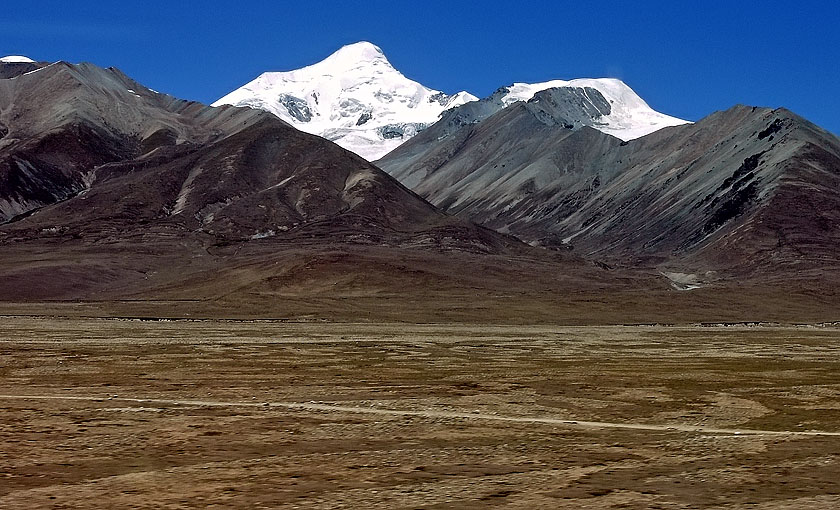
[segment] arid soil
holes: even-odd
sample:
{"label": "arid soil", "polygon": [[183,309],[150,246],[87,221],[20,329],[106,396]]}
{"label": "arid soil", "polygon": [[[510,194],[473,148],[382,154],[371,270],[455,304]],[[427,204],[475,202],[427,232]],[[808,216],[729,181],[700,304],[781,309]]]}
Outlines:
{"label": "arid soil", "polygon": [[263,321],[154,321],[65,318],[0,317],[0,508],[383,508],[776,508],[840,508],[840,329],[825,327],[699,327],[615,326],[601,327],[363,324]]}

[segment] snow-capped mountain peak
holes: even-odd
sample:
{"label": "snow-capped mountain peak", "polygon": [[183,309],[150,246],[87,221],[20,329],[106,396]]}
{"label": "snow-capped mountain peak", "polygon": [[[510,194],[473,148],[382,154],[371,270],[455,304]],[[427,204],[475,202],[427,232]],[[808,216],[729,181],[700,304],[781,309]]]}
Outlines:
{"label": "snow-capped mountain peak", "polygon": [[345,46],[318,63],[293,71],[264,73],[249,83],[218,100],[213,106],[229,104],[254,107],[266,110],[304,131],[322,136],[370,160],[378,159],[438,119],[443,111],[478,98],[464,91],[451,95],[431,89],[405,77],[391,65],[380,48],[365,41]]}
{"label": "snow-capped mountain peak", "polygon": [[351,68],[366,63],[382,63],[391,66],[380,47],[366,41],[361,41],[356,43],[344,46],[325,59],[321,64],[328,66]]}
{"label": "snow-capped mountain peak", "polygon": [[591,126],[625,141],[641,137],[666,127],[689,123],[688,121],[660,113],[652,109],[640,96],[621,80],[613,78],[554,80],[537,84],[518,83],[508,86],[501,100],[505,107],[518,101],[527,101],[533,98],[536,93],[551,88],[575,87],[580,88],[592,88],[601,93],[610,105],[610,113],[599,118],[597,124]]}
{"label": "snow-capped mountain peak", "polygon": [[0,63],[34,63],[35,61],[27,57],[18,55],[11,55],[0,58]]}
{"label": "snow-capped mountain peak", "polygon": [[[281,72],[267,72],[215,102],[213,107],[228,104],[258,108],[272,113],[301,130],[322,136],[372,161],[379,159],[426,127],[436,122],[444,111],[478,99],[467,91],[451,95],[427,87],[406,77],[392,66],[381,49],[370,42],[363,41],[344,46],[319,62],[297,70]],[[552,88],[596,89],[610,106],[596,118],[592,119],[591,127],[624,140],[634,139],[666,127],[683,124],[687,121],[657,112],[621,80],[609,78],[592,79],[554,80],[537,84],[517,83],[502,88],[485,100],[493,104],[486,114],[519,101],[530,101],[538,92]]]}

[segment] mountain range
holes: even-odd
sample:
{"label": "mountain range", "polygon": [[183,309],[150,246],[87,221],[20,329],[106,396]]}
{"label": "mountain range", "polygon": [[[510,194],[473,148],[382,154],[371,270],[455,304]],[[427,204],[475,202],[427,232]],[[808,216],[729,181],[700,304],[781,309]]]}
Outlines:
{"label": "mountain range", "polygon": [[462,125],[441,122],[380,160],[378,165],[446,211],[538,245],[573,249],[582,255],[630,265],[659,266],[699,272],[726,270],[789,270],[836,261],[840,143],[836,137],[787,110],[738,106],[709,116],[696,123],[666,128],[641,138],[625,142],[587,127],[573,129],[567,112],[545,107],[577,93],[577,89],[552,89],[540,97],[498,113],[478,123]]}
{"label": "mountain range", "polygon": [[692,123],[655,112],[624,83],[610,78],[506,85],[482,100],[463,92],[449,96],[407,79],[390,65],[381,50],[368,42],[344,47],[322,62],[295,72],[267,73],[209,107],[150,90],[114,68],[7,57],[0,62],[0,294],[7,303],[58,301],[153,307],[155,313],[262,314],[479,320],[615,321],[736,319],[821,320],[833,318],[840,265],[840,139],[787,110],[739,105]]}

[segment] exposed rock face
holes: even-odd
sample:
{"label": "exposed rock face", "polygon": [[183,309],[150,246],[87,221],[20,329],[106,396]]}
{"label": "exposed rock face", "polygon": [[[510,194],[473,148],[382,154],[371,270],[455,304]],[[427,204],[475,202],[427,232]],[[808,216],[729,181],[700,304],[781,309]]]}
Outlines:
{"label": "exposed rock face", "polygon": [[382,165],[390,168],[394,165],[393,161],[399,160],[401,166],[429,151],[433,151],[437,145],[446,145],[451,142],[447,137],[454,134],[454,140],[464,136],[468,131],[461,131],[464,127],[478,123],[512,105],[522,107],[528,111],[540,122],[548,126],[559,126],[571,129],[586,126],[594,127],[602,125],[604,116],[610,114],[611,106],[608,100],[596,89],[589,87],[567,87],[553,88],[537,91],[529,101],[509,103],[510,88],[502,87],[486,98],[464,104],[446,111],[441,115],[441,120],[429,127],[423,126],[427,131],[409,144],[400,147],[381,160]]}
{"label": "exposed rock face", "polygon": [[89,64],[75,65],[60,62],[0,81],[0,117],[5,133],[0,142],[0,221],[6,221],[46,205],[70,198],[87,189],[96,178],[96,169],[104,165],[140,157],[161,145],[200,144],[225,136],[251,124],[259,117],[254,111],[220,111],[153,92],[114,69],[105,70]]}
{"label": "exposed rock face", "polygon": [[0,79],[4,79],[11,78],[37,70],[47,66],[50,64],[43,62],[25,61],[21,60],[7,61],[3,59],[0,59]]}

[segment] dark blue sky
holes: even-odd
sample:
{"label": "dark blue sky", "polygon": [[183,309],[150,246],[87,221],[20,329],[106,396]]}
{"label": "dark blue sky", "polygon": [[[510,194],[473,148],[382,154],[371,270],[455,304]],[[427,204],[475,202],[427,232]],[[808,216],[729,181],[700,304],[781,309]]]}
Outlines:
{"label": "dark blue sky", "polygon": [[789,108],[833,132],[840,134],[840,1],[690,2],[596,2],[572,1],[496,2],[319,1],[291,2],[255,0],[236,2],[158,0],[110,2],[100,0],[48,1],[8,1],[0,13],[0,54],[24,54],[39,60],[89,61],[104,66],[116,66],[149,87],[184,98],[210,102],[267,70],[288,70],[316,62],[344,44],[366,39],[380,46],[398,70],[428,86],[450,92],[465,89],[481,97],[510,82],[609,76],[623,79],[658,111],[693,120],[737,103]]}

